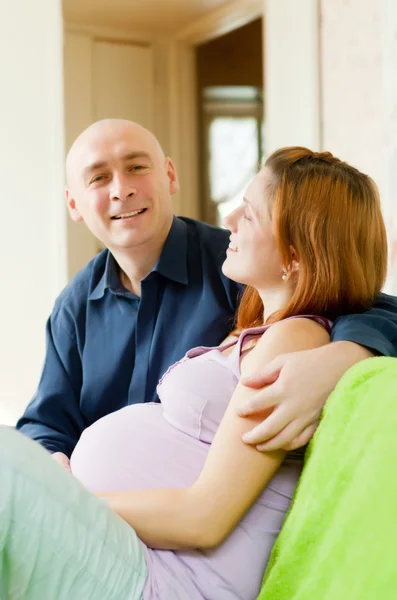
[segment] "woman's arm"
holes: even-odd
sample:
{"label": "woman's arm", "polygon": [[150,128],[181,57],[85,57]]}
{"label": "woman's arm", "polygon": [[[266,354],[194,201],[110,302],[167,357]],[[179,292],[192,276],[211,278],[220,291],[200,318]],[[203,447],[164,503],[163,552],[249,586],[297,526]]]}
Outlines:
{"label": "woman's arm", "polygon": [[[279,467],[285,455],[284,451],[260,453],[254,448],[243,443],[240,437],[264,418],[264,414],[247,417],[237,416],[238,407],[254,392],[239,384],[232,397],[209,452],[203,470],[194,484],[188,489],[150,490],[101,494],[116,512],[134,528],[140,538],[151,547],[166,549],[193,548],[212,548],[220,544],[232,531],[253,503]],[[329,336],[323,327],[314,321],[302,318],[283,321],[275,324],[266,332],[242,362],[242,374],[247,375],[262,367],[279,354],[321,346],[329,342]]]}
{"label": "woman's arm", "polygon": [[[244,385],[257,389],[256,393],[242,409],[240,414],[253,414],[270,406],[276,407],[270,418],[262,421],[245,439],[246,443],[253,444],[261,451],[271,451],[277,449],[291,450],[304,445],[311,439],[318,425],[323,408],[329,396],[342,376],[356,363],[378,354],[386,356],[397,356],[397,297],[380,294],[372,309],[362,313],[342,316],[336,319],[332,331],[332,343],[325,348],[310,351],[285,354],[279,356],[264,369],[259,369],[250,377],[244,380]],[[308,380],[312,384],[308,387]]]}

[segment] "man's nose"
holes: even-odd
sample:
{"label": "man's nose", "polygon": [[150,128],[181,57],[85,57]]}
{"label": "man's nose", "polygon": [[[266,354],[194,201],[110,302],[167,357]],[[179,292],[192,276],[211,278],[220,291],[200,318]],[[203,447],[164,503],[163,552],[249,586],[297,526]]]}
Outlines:
{"label": "man's nose", "polygon": [[119,200],[124,201],[136,195],[137,191],[135,186],[129,181],[125,178],[121,176],[115,176],[113,179],[111,188],[110,192],[110,196],[112,200]]}

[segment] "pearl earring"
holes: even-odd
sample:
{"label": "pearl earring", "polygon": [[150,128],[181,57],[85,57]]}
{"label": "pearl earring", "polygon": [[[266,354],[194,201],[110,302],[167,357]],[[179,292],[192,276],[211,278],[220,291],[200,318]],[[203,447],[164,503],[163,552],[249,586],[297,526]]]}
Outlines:
{"label": "pearl earring", "polygon": [[282,274],[282,280],[285,281],[287,279],[288,273],[286,269],[283,269]]}

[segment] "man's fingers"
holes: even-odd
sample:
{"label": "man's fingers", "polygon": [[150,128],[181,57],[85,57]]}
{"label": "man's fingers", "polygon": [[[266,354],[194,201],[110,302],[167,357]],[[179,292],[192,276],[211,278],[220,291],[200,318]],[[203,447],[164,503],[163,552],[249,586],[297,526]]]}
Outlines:
{"label": "man's fingers", "polygon": [[[243,435],[243,442],[250,444],[261,444],[278,435],[290,422],[290,418],[288,414],[288,410],[285,409],[283,405],[280,405],[267,417],[259,424],[250,431]],[[288,440],[289,442],[295,437],[298,432]]]}
{"label": "man's fingers", "polygon": [[302,424],[296,421],[290,423],[279,433],[264,443],[257,444],[256,446],[259,451],[266,451],[268,452],[281,449],[286,450],[286,446],[298,435],[302,428]]}
{"label": "man's fingers", "polygon": [[313,436],[319,424],[319,421],[308,426],[289,443],[284,446],[285,451],[291,451],[304,446],[309,443]]}
{"label": "man's fingers", "polygon": [[237,413],[238,415],[243,417],[267,410],[278,404],[278,400],[277,400],[274,388],[270,387],[262,389],[257,392],[253,393],[251,398],[245,402],[242,406],[238,408]]}
{"label": "man's fingers", "polygon": [[260,372],[241,378],[241,383],[245,386],[257,389],[261,388],[265,386],[274,383],[278,379],[282,366],[282,356],[279,356],[274,359]]}

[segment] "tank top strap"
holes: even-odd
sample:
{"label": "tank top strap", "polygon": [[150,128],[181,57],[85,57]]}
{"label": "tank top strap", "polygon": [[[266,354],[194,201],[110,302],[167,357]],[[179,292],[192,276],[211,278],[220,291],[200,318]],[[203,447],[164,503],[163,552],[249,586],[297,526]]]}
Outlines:
{"label": "tank top strap", "polygon": [[[242,346],[247,337],[259,337],[268,329],[273,325],[271,324],[246,329],[241,332],[235,347],[230,355],[233,371],[236,373],[240,373],[240,359]],[[289,317],[284,320],[289,320],[299,318],[305,318],[313,320],[317,322],[325,328],[328,333],[331,333],[332,321],[323,316],[311,315],[297,315]],[[222,348],[223,351],[226,347],[230,347],[234,342]]]}
{"label": "tank top strap", "polygon": [[243,342],[248,338],[252,338],[259,337],[272,325],[268,325],[260,326],[243,330],[240,335],[237,342],[236,347],[236,352],[240,358]]}
{"label": "tank top strap", "polygon": [[[223,351],[235,345],[232,352],[226,356],[227,362],[238,379],[240,376],[240,362],[241,350],[243,343],[247,337],[260,337],[272,324],[265,325],[246,329],[242,331],[239,337],[225,344],[215,347],[198,346],[191,349],[186,353],[184,358],[179,362],[216,350],[217,350],[221,356]],[[308,318],[316,321],[320,324],[330,333],[332,325],[332,322],[328,319],[324,317],[315,315],[295,315],[297,316],[288,317],[286,320],[298,318]]]}

